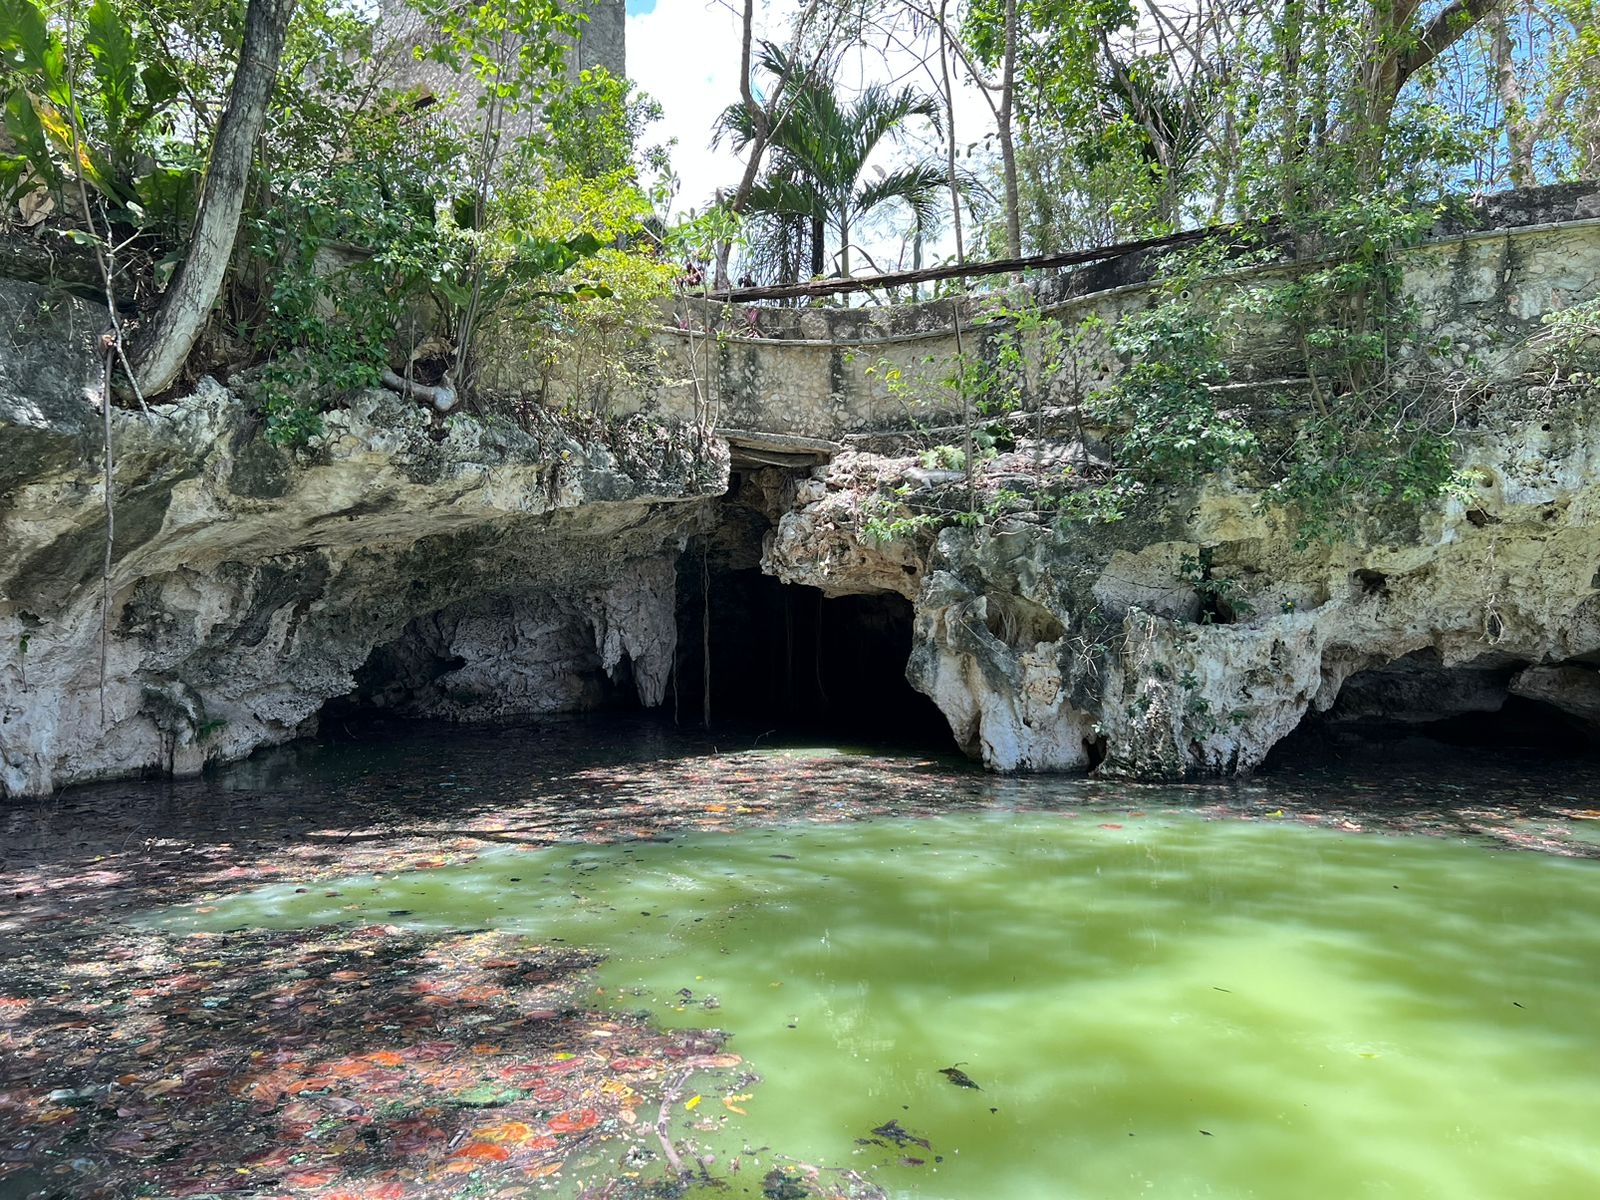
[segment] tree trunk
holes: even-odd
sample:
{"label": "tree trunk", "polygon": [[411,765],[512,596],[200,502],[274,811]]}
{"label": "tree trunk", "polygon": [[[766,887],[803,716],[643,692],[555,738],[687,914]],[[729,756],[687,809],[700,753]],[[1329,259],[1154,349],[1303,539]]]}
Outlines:
{"label": "tree trunk", "polygon": [[1420,6],[1419,0],[1378,0],[1369,16],[1369,31],[1364,70],[1360,71],[1355,114],[1344,130],[1344,145],[1356,149],[1359,163],[1373,176],[1381,169],[1388,128],[1401,91],[1416,73],[1443,53],[1499,6],[1502,0],[1453,0],[1421,25],[1413,23]]}
{"label": "tree trunk", "polygon": [[1017,46],[1017,0],[1006,0],[1004,37],[1005,41],[1000,102],[996,115],[1002,158],[1005,198],[1005,218],[1008,258],[1021,257],[1020,204],[1015,147],[1012,124]]}
{"label": "tree trunk", "polygon": [[937,20],[940,33],[940,63],[946,118],[946,155],[948,184],[951,196],[953,229],[957,264],[965,263],[965,255],[960,198],[956,165],[956,124],[949,61],[949,43],[951,39],[947,23],[948,0],[941,0]]}
{"label": "tree trunk", "polygon": [[210,156],[190,246],[135,354],[134,367],[142,392],[148,396],[162,393],[176,380],[220,293],[235,241],[248,186],[250,165],[276,75],[295,0],[249,0],[239,61]]}
{"label": "tree trunk", "polygon": [[811,278],[823,276],[825,269],[825,224],[822,216],[813,214],[810,219],[811,249]]}
{"label": "tree trunk", "polygon": [[1273,33],[1278,43],[1280,102],[1279,125],[1279,213],[1288,217],[1294,210],[1298,196],[1298,183],[1304,147],[1301,142],[1301,50],[1304,37],[1304,10],[1302,0],[1289,0]]}
{"label": "tree trunk", "polygon": [[1497,91],[1501,101],[1508,156],[1508,174],[1512,186],[1518,188],[1530,187],[1534,181],[1533,159],[1537,136],[1528,118],[1528,110],[1517,73],[1514,43],[1507,15],[1502,8],[1494,13],[1492,19],[1492,57],[1495,70]]}

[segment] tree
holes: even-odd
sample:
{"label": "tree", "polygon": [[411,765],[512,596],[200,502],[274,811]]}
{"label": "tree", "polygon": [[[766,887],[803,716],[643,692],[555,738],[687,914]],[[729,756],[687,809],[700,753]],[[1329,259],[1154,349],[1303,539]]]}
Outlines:
{"label": "tree", "polygon": [[[718,124],[718,131],[737,130],[736,148],[747,153],[740,180],[725,202],[728,211],[737,215],[746,212],[775,132],[782,127],[799,77],[817,73],[833,53],[848,7],[830,0],[819,19],[820,0],[809,0],[791,24],[787,45],[771,60],[782,64],[778,72],[771,72],[772,84],[761,97],[756,94],[753,71],[759,54],[764,59],[774,44],[755,38],[754,0],[744,0],[742,11],[740,85],[737,124],[730,122],[726,113]],[[715,284],[720,289],[727,288],[731,241],[725,239],[716,246]]]}
{"label": "tree", "polygon": [[[911,117],[921,117],[939,125],[939,111],[934,101],[908,87],[895,91],[881,85],[870,85],[849,101],[843,100],[831,82],[812,73],[798,76],[784,51],[769,43],[762,46],[761,65],[770,75],[793,80],[793,101],[782,123],[768,132],[775,159],[766,177],[752,188],[746,200],[747,210],[810,224],[811,274],[825,272],[825,230],[831,227],[837,240],[840,273],[850,274],[851,231],[883,204],[902,202],[927,220],[947,179],[943,168],[927,160],[865,178],[868,159],[883,141],[897,137]],[[722,115],[723,126],[733,134],[736,148],[749,144],[756,135],[743,106],[732,106]]]}
{"label": "tree", "polygon": [[232,255],[247,194],[251,166],[296,0],[249,0],[244,35],[228,102],[213,143],[188,251],[165,293],[159,310],[133,353],[133,369],[138,388],[144,395],[160,393],[175,381],[218,299]]}

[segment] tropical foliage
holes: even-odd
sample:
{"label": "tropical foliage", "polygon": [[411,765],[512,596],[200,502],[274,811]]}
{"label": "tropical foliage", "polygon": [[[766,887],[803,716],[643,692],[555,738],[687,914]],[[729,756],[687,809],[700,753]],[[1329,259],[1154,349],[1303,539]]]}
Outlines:
{"label": "tropical foliage", "polygon": [[[938,125],[939,113],[934,100],[907,87],[895,90],[880,84],[869,85],[850,98],[815,72],[798,72],[782,48],[769,42],[763,45],[759,65],[773,80],[798,73],[799,81],[783,118],[771,132],[769,167],[748,198],[746,211],[763,223],[761,234],[752,239],[770,248],[761,265],[781,282],[795,282],[802,262],[809,256],[809,274],[820,277],[828,270],[827,245],[834,245],[839,274],[849,276],[853,232],[882,206],[902,204],[919,225],[933,222],[947,180],[944,169],[927,158],[891,169],[868,168],[873,155],[887,141],[894,141],[913,117]],[[734,150],[744,150],[757,135],[748,109],[736,104],[724,111],[719,128],[731,136]]]}
{"label": "tropical foliage", "polygon": [[[564,57],[582,18],[554,0],[494,0],[382,24],[342,4],[311,0],[295,8],[261,129],[238,186],[242,228],[191,368],[234,369],[253,364],[268,431],[281,440],[302,441],[319,429],[318,410],[350,387],[374,385],[388,368],[426,389],[445,383],[449,395],[475,395],[482,333],[516,314],[546,350],[586,328],[586,305],[601,328],[615,327],[618,310],[665,292],[669,275],[642,233],[653,214],[640,177],[666,168],[662,150],[641,143],[659,109],[601,69],[568,72]],[[97,247],[110,289],[147,313],[192,249],[197,199],[246,29],[233,6],[136,7],[108,0],[77,8],[36,0],[0,0],[0,93],[6,137],[0,140],[0,219],[46,240],[63,236]]]}

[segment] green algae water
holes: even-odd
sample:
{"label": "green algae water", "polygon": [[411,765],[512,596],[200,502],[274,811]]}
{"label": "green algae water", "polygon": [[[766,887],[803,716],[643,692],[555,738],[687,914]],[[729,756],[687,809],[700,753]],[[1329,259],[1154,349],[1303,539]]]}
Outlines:
{"label": "green algae water", "polygon": [[213,913],[163,917],[178,929],[384,921],[430,929],[505,929],[605,953],[595,984],[616,1004],[674,1026],[717,1026],[760,1079],[737,1098],[674,1104],[674,1134],[709,1157],[704,1195],[762,1195],[762,1172],[781,1154],[910,1200],[1024,1200],[1206,1197],[1576,1199],[1600,1197],[1600,863],[1486,849],[1466,840],[1331,832],[1293,820],[1211,821],[1183,811],[988,805],[937,815],[692,833],[662,839],[489,851],[468,864],[296,892],[287,884],[217,901]]}

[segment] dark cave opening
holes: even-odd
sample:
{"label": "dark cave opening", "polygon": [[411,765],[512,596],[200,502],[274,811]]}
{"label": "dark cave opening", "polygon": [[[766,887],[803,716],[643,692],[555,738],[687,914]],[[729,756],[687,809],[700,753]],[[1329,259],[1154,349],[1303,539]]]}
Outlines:
{"label": "dark cave opening", "polygon": [[[1270,751],[1262,770],[1289,769],[1331,761],[1379,766],[1389,762],[1459,761],[1464,755],[1479,759],[1580,759],[1600,757],[1600,722],[1583,710],[1589,694],[1600,696],[1600,675],[1587,665],[1569,664],[1532,669],[1527,661],[1488,653],[1468,663],[1445,666],[1434,651],[1423,651],[1355,673],[1346,679],[1334,704],[1325,712],[1309,711],[1294,731]],[[1557,691],[1550,680],[1560,680],[1565,685]]]}
{"label": "dark cave opening", "polygon": [[[945,754],[956,748],[944,714],[905,679],[913,632],[913,605],[897,593],[827,597],[820,589],[783,582],[760,569],[764,541],[795,477],[781,468],[736,471],[732,487],[670,560],[661,561],[658,613],[654,661],[633,661],[639,645],[601,659],[608,626],[593,592],[487,595],[417,617],[368,654],[351,693],[325,703],[318,724],[325,739],[360,739],[380,725],[413,720],[482,724],[534,723],[547,715],[646,710],[645,720],[763,745],[804,738]],[[640,695],[660,695],[660,704],[646,709]]]}
{"label": "dark cave opening", "polygon": [[948,724],[933,702],[910,686],[905,673],[912,642],[912,604],[898,595],[850,595],[829,599],[819,589],[784,583],[753,568],[708,572],[709,606],[697,556],[690,553],[681,561],[678,596],[679,636],[673,694],[667,698],[680,724],[700,726],[705,718],[708,680],[710,730],[735,729],[780,740],[789,737],[822,737],[865,744],[889,744],[948,751],[954,748]]}

